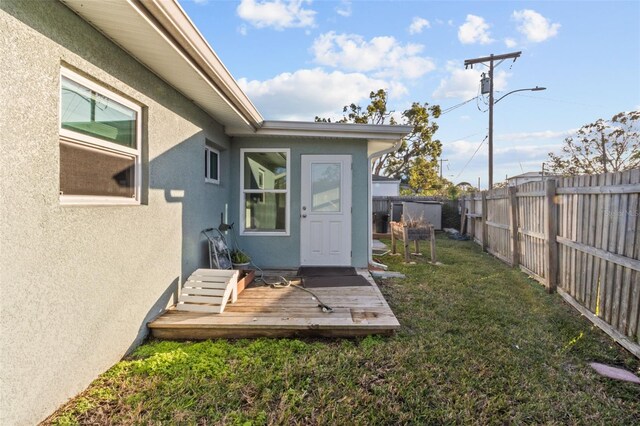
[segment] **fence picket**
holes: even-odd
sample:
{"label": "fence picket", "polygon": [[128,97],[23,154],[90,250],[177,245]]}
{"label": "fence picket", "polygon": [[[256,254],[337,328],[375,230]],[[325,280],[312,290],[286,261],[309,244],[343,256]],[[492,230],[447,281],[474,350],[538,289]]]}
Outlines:
{"label": "fence picket", "polygon": [[[596,199],[597,195],[590,194],[587,196],[588,204],[588,220],[585,225],[586,232],[587,234],[585,242],[588,245],[593,247],[595,242],[596,207]],[[594,256],[590,255],[587,255],[587,259],[585,267],[585,283],[586,295],[584,305],[590,309],[593,304],[593,270]],[[597,182],[597,176],[588,176],[587,186],[596,186]]]}
{"label": "fence picket", "polygon": [[[624,276],[629,278],[628,283],[629,283],[628,298],[626,335],[632,338],[635,334],[637,342],[640,342],[640,272],[636,271],[632,271]],[[629,196],[629,209],[627,213],[631,219],[630,224],[626,231],[628,240],[625,246],[625,255],[636,259],[640,258],[640,198],[637,192]],[[640,169],[634,169],[631,174],[631,183],[640,183]]]}
{"label": "fence picket", "polygon": [[622,335],[629,337],[632,345],[637,345],[640,335],[640,272],[637,265],[640,260],[640,168],[621,173],[608,173],[599,175],[556,178],[554,184],[542,182],[530,182],[514,188],[495,189],[474,194],[468,199],[461,200],[461,207],[478,213],[469,218],[469,230],[473,229],[477,243],[500,259],[514,266],[520,265],[521,269],[547,285],[551,292],[556,286],[561,288],[563,295],[593,313],[608,325],[602,328],[617,340]]}

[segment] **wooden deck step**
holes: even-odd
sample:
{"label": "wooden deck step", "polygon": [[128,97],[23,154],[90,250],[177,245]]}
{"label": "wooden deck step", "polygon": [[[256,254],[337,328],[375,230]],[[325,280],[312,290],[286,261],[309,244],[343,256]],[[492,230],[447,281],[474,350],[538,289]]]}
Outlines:
{"label": "wooden deck step", "polygon": [[223,312],[230,297],[233,304],[237,301],[237,284],[239,271],[235,270],[198,269],[188,278],[183,287],[175,309],[179,311],[210,313],[215,313],[219,314]]}
{"label": "wooden deck step", "polygon": [[[274,288],[267,286],[254,285],[246,288],[239,297],[236,303],[228,304],[223,313],[214,315],[202,312],[187,312],[177,308],[171,308],[149,323],[152,334],[158,338],[183,340],[225,338],[283,337],[303,336],[348,337],[376,334],[388,335],[399,329],[400,325],[375,282],[366,269],[358,272],[370,281],[370,286],[313,288],[313,293],[325,303],[334,308],[332,313],[323,312],[318,306],[318,300],[308,293],[292,287]],[[199,272],[196,279],[188,281],[187,287],[195,290],[184,289],[184,295],[187,301],[193,300],[192,305],[201,306],[197,303],[204,297],[218,297],[213,293],[219,289],[202,286],[200,279],[207,274]],[[275,271],[267,271],[274,275]]]}

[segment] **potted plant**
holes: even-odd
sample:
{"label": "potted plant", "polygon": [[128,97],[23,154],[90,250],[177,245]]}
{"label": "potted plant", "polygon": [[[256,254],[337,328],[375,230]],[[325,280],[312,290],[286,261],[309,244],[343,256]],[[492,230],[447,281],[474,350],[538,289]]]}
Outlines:
{"label": "potted plant", "polygon": [[248,268],[250,264],[251,259],[247,254],[240,250],[236,249],[231,252],[231,258],[234,269],[242,270]]}

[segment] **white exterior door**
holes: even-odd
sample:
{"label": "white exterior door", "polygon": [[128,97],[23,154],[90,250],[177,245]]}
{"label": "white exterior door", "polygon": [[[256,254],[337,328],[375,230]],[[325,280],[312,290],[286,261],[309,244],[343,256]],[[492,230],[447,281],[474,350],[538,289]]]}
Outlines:
{"label": "white exterior door", "polygon": [[351,181],[352,175],[350,155],[302,155],[301,168],[301,196],[300,227],[301,265],[332,266],[351,266]]}

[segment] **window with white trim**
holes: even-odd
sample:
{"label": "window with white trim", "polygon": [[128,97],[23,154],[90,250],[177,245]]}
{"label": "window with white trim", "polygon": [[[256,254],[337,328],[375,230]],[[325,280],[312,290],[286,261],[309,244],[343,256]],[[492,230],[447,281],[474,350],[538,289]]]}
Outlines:
{"label": "window with white trim", "polygon": [[212,147],[205,145],[205,182],[219,184],[220,180],[219,178],[220,164],[220,152]]}
{"label": "window with white trim", "polygon": [[290,149],[241,149],[241,193],[240,210],[241,234],[246,235],[289,235],[289,212],[290,200],[289,167]]}
{"label": "window with white trim", "polygon": [[60,116],[60,201],[65,204],[140,204],[141,171],[141,110],[140,106],[70,70],[61,68]]}

